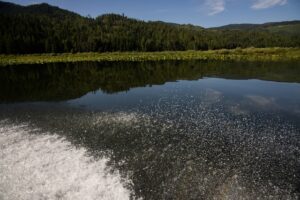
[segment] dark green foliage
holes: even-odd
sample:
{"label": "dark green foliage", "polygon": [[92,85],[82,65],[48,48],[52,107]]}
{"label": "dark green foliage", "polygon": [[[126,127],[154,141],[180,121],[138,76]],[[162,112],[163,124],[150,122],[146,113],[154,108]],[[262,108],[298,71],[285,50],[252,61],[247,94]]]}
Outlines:
{"label": "dark green foliage", "polygon": [[282,31],[276,31],[267,29],[227,30],[223,30],[205,29],[198,26],[186,25],[182,25],[160,22],[146,22],[128,18],[122,15],[110,14],[103,15],[96,18],[83,17],[77,14],[55,7],[45,4],[34,5],[25,7],[9,3],[0,2],[0,53],[5,54],[50,53],[73,52],[96,52],[119,51],[159,51],[190,50],[227,49],[253,47],[300,47],[300,36],[293,34],[282,34]]}

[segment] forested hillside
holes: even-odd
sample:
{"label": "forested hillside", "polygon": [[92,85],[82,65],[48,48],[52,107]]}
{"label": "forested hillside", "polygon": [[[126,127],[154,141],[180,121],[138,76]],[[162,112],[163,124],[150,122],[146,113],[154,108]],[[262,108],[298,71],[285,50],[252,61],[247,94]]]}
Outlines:
{"label": "forested hillside", "polygon": [[110,14],[102,15],[96,18],[83,17],[75,13],[46,4],[42,4],[27,6],[21,6],[10,3],[0,2],[0,54],[49,53],[72,52],[95,52],[118,51],[148,51],[181,50],[197,50],[220,49],[225,48],[230,49],[239,47],[243,48],[248,47],[300,47],[300,38],[299,34],[286,34],[286,32],[280,29],[278,31],[268,28],[226,29],[228,28],[216,29],[205,29],[198,26],[186,25],[182,25],[160,22],[145,22],[140,20],[132,19],[122,15]]}
{"label": "forested hillside", "polygon": [[260,24],[231,24],[219,27],[212,28],[210,29],[217,30],[248,30],[264,31],[268,31],[272,33],[276,33],[292,35],[300,35],[300,23],[299,19],[294,21],[275,22]]}

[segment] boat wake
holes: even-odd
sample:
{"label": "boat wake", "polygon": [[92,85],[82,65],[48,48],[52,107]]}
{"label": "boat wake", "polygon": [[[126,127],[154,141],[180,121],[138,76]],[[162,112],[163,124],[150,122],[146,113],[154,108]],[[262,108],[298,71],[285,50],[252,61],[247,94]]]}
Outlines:
{"label": "boat wake", "polygon": [[109,172],[109,168],[106,164],[109,159],[103,158],[96,160],[88,156],[85,148],[76,148],[63,138],[57,135],[48,133],[41,133],[37,130],[30,128],[25,124],[17,125],[2,120],[0,123],[0,199],[7,200],[48,199],[107,199],[130,199],[130,190],[125,187],[125,183],[115,169],[113,174]]}

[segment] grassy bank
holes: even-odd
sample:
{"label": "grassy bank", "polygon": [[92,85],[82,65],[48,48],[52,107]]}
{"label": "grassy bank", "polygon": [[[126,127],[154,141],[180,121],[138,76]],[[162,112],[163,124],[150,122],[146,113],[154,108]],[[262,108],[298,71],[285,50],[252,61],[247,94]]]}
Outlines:
{"label": "grassy bank", "polygon": [[23,64],[54,63],[52,62],[68,62],[91,61],[149,61],[172,60],[237,60],[260,61],[275,61],[296,60],[300,60],[300,48],[249,48],[245,49],[221,50],[197,51],[185,51],[163,52],[122,52],[100,53],[77,53],[73,54],[69,53],[55,54],[40,54],[18,55],[0,55],[0,66]]}

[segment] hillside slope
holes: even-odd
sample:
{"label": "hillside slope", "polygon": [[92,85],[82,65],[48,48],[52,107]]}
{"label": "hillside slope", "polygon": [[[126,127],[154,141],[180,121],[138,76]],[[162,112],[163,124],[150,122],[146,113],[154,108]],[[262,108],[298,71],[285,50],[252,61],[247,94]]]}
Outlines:
{"label": "hillside slope", "polygon": [[[275,26],[267,26],[273,28],[258,28],[228,29],[224,28],[216,29],[205,29],[199,26],[174,24],[175,23],[155,22],[147,22],[115,14],[106,14],[95,18],[84,17],[69,11],[43,3],[29,6],[21,6],[14,4],[0,1],[0,54],[9,54],[42,53],[79,52],[95,52],[118,51],[153,51],[196,50],[221,49],[223,48],[230,49],[239,47],[243,48],[250,47],[300,47],[300,36],[296,34],[287,34],[279,28],[274,29]],[[291,24],[284,24],[284,26],[291,26]],[[291,28],[290,30],[294,31],[298,29]]]}
{"label": "hillside slope", "polygon": [[231,24],[223,26],[211,28],[211,29],[216,30],[252,30],[269,31],[273,33],[289,34],[296,35],[300,34],[300,20],[296,20],[292,21],[274,22],[272,22],[261,24]]}

